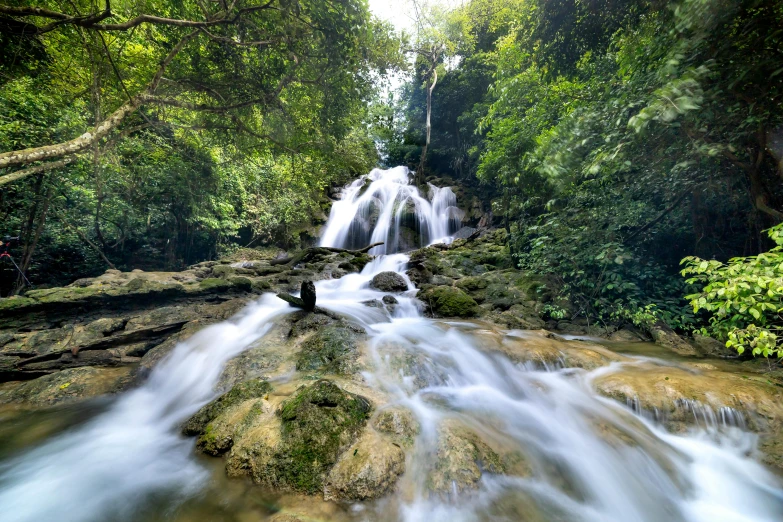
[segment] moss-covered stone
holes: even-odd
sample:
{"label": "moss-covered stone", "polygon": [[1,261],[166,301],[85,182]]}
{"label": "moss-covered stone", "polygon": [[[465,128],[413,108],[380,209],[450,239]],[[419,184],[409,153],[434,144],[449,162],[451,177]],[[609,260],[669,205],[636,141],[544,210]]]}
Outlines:
{"label": "moss-covered stone", "polygon": [[447,317],[472,317],[477,316],[480,310],[475,300],[459,288],[446,286],[437,286],[428,289],[420,294],[419,298],[430,307],[431,311],[438,316]]}
{"label": "moss-covered stone", "polygon": [[227,278],[236,274],[236,270],[229,265],[218,265],[212,268],[212,276],[218,278],[222,278],[227,279]]}
{"label": "moss-covered stone", "polygon": [[247,400],[262,397],[268,394],[272,388],[268,381],[261,379],[253,379],[234,386],[231,390],[204,406],[185,423],[182,430],[185,435],[200,435],[205,433],[208,424],[229,408]]}
{"label": "moss-covered stone", "polygon": [[215,278],[207,278],[199,281],[199,287],[201,291],[210,292],[215,292],[226,291],[230,289],[231,283],[223,279]]}
{"label": "moss-covered stone", "polygon": [[350,264],[354,266],[360,272],[372,259],[371,255],[364,253],[353,256],[355,257],[351,261],[350,259]]}
{"label": "moss-covered stone", "polygon": [[249,278],[242,276],[234,276],[228,278],[229,282],[236,288],[245,291],[250,291],[252,288],[252,282]]}
{"label": "moss-covered stone", "polygon": [[279,414],[282,424],[282,438],[273,456],[261,467],[254,470],[254,479],[262,484],[312,494],[322,491],[327,473],[337,461],[342,451],[353,443],[366,423],[372,408],[369,401],[363,397],[346,392],[329,380],[319,380],[309,386],[301,388],[294,396],[283,404]]}
{"label": "moss-covered stone", "polygon": [[256,279],[252,281],[251,288],[254,291],[260,293],[271,289],[271,285],[267,280],[261,279]]}
{"label": "moss-covered stone", "polygon": [[319,370],[330,373],[349,374],[356,371],[356,360],[358,356],[358,343],[359,335],[355,330],[345,323],[337,323],[321,329],[315,333],[303,343],[297,358],[296,367],[298,371],[308,371]]}

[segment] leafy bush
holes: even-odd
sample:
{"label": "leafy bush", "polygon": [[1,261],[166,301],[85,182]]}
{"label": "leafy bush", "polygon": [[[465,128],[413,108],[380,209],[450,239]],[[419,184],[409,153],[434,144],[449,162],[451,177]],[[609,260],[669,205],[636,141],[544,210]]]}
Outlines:
{"label": "leafy bush", "polygon": [[700,332],[726,342],[726,346],[735,349],[741,354],[750,349],[753,355],[776,356],[783,359],[783,340],[780,335],[783,328],[783,230],[782,223],[768,230],[769,236],[778,245],[769,251],[756,256],[732,258],[726,264],[713,260],[708,261],[695,257],[687,257],[681,262],[687,266],[682,271],[682,276],[693,275],[686,283],[703,285],[701,291],[687,296],[695,312],[702,310],[710,312],[709,327],[702,328]]}

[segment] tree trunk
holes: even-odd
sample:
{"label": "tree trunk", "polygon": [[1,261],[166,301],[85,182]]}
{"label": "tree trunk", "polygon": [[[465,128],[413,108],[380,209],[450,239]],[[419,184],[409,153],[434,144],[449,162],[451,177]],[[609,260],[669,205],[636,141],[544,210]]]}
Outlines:
{"label": "tree trunk", "polygon": [[423,148],[419,166],[417,173],[419,178],[418,181],[421,182],[421,176],[423,172],[429,145],[430,145],[431,129],[432,96],[433,91],[437,83],[438,77],[435,63],[432,70],[432,82],[427,91],[426,110],[426,135],[424,148]]}
{"label": "tree trunk", "polygon": [[13,293],[15,295],[19,293],[25,284],[25,275],[30,266],[35,249],[42,233],[53,194],[53,184],[49,182],[46,192],[40,214],[37,221],[34,233],[31,229],[32,235],[26,243],[22,259],[19,267],[21,272],[18,276]]}

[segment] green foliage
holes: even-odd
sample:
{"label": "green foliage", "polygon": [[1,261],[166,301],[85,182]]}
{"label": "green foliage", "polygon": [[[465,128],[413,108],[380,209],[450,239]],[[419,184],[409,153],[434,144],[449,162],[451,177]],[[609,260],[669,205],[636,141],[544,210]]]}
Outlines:
{"label": "green foliage", "polygon": [[[269,9],[245,10],[257,2],[205,3],[131,1],[112,6],[112,24],[146,14],[182,20],[201,20],[206,16],[222,17],[222,9],[245,11],[236,23],[215,25],[193,34],[167,68],[152,100],[123,120],[111,134],[65,166],[0,186],[0,212],[4,217],[3,232],[23,237],[12,252],[35,284],[66,284],[77,278],[96,275],[108,268],[103,256],[120,269],[177,269],[214,256],[236,244],[297,246],[312,235],[311,227],[324,219],[323,193],[328,185],[341,184],[377,165],[378,155],[367,124],[366,101],[374,95],[376,79],[402,64],[399,39],[388,24],[372,19],[364,2],[351,0],[338,6],[318,1],[271,1]],[[92,129],[130,98],[147,92],[164,57],[193,29],[147,22],[127,31],[109,31],[62,22],[37,35],[33,29],[52,21],[39,17],[9,16],[0,21],[0,148],[2,152],[62,143]],[[47,0],[35,6],[71,15],[94,12],[95,2],[56,3]],[[0,264],[0,296],[19,289],[18,277],[10,263]],[[0,169],[0,180],[14,170]]]}
{"label": "green foliage", "polygon": [[[692,330],[695,319],[682,297],[685,285],[678,274],[678,261],[686,255],[723,259],[760,252],[766,240],[758,232],[783,220],[783,187],[780,183],[782,151],[775,150],[783,123],[783,61],[780,55],[783,5],[772,0],[682,0],[678,2],[549,0],[525,1],[475,0],[456,10],[447,20],[461,30],[448,32],[456,43],[443,63],[458,63],[448,71],[433,96],[432,140],[427,167],[435,176],[482,183],[497,223],[511,231],[510,243],[517,265],[534,273],[551,275],[579,314],[610,322],[630,321],[643,326],[662,320],[681,330]],[[407,126],[393,159],[411,162],[422,142],[423,96],[418,75],[405,89]]]}
{"label": "green foliage", "polygon": [[777,246],[756,256],[732,258],[726,263],[713,260],[704,260],[697,257],[686,257],[682,262],[686,266],[682,271],[682,276],[692,276],[687,280],[687,284],[698,285],[700,291],[687,296],[695,314],[702,310],[709,312],[709,326],[700,330],[703,335],[709,335],[726,342],[727,347],[736,349],[739,354],[749,351],[754,355],[783,357],[783,320],[780,315],[783,310],[783,225],[777,225],[767,232]]}

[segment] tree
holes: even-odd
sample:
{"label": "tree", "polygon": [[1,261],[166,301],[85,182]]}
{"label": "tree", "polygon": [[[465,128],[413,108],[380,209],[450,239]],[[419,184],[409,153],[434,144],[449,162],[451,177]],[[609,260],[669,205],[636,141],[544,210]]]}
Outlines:
{"label": "tree", "polygon": [[79,155],[118,132],[128,131],[142,122],[131,122],[131,115],[140,115],[142,121],[239,133],[292,150],[309,144],[313,131],[340,136],[347,132],[345,111],[364,96],[369,87],[368,68],[379,65],[376,54],[362,51],[377,35],[368,25],[366,9],[359,1],[335,5],[329,2],[303,1],[296,2],[239,0],[229,3],[195,3],[187,5],[158,5],[149,10],[147,2],[131,2],[115,12],[108,2],[99,11],[89,2],[71,6],[65,13],[47,7],[0,6],[0,12],[10,18],[18,40],[29,40],[68,49],[72,53],[81,47],[84,57],[102,52],[114,73],[115,91],[102,100],[101,118],[95,120],[87,131],[71,139],[0,153],[0,169],[21,168],[0,175],[0,186],[71,162]]}

